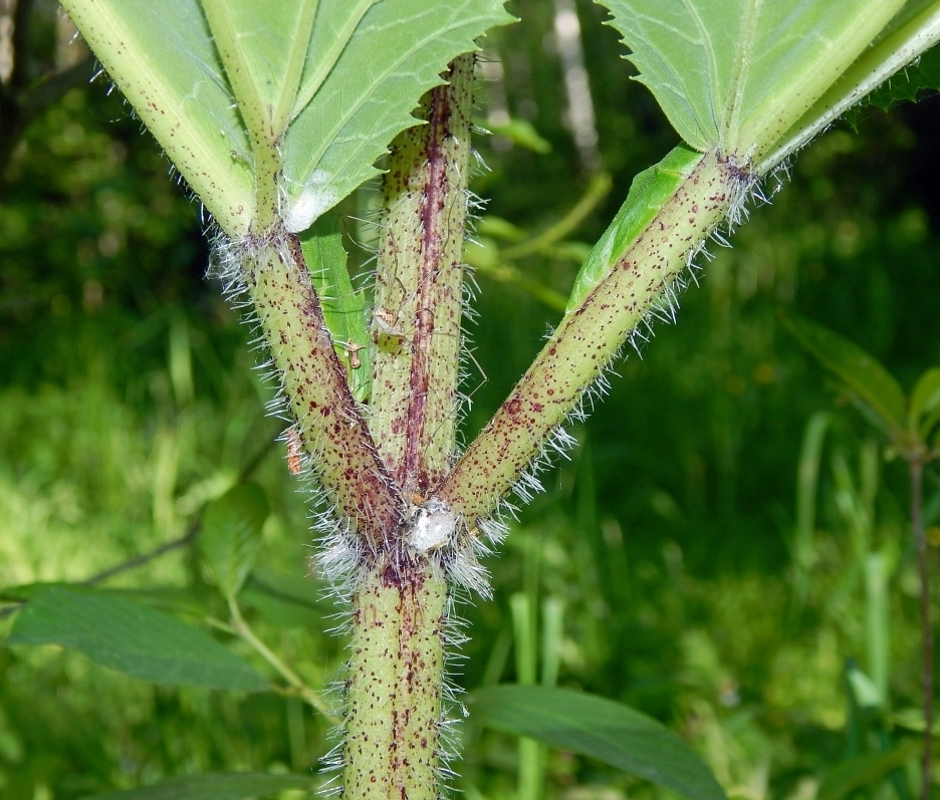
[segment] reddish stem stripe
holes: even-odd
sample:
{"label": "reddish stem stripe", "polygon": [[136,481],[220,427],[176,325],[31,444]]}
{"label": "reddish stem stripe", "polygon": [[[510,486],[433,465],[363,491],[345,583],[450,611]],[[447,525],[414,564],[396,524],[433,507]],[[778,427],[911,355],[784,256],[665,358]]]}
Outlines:
{"label": "reddish stem stripe", "polygon": [[382,456],[406,495],[423,495],[449,471],[454,454],[463,270],[461,256],[466,210],[466,179],[469,162],[470,117],[468,112],[472,77],[472,57],[468,55],[453,62],[449,84],[430,91],[422,107],[428,124],[405,131],[393,144],[384,185],[385,231],[377,273],[372,392],[372,429],[383,434],[377,437]]}

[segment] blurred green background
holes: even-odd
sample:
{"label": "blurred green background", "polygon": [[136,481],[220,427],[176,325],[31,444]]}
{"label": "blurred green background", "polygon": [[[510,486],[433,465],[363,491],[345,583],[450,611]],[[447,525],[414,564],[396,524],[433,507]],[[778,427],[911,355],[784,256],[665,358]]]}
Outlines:
{"label": "blurred green background", "polygon": [[[730,250],[713,244],[697,283],[683,295],[677,326],[657,325],[655,339],[619,364],[608,395],[576,431],[579,447],[543,478],[547,491],[519,515],[502,554],[489,560],[496,600],[462,606],[470,637],[453,679],[466,689],[517,678],[512,606],[561,614],[563,636],[551,640],[546,662],[558,664],[558,683],[622,700],[666,722],[696,748],[732,796],[746,798],[903,797],[917,782],[915,742],[922,699],[916,573],[908,524],[906,471],[780,326],[778,310],[796,311],[847,336],[885,363],[907,389],[924,369],[940,364],[940,299],[937,264],[940,235],[940,101],[930,96],[918,104],[860,113],[856,131],[839,124],[800,154],[771,205],[756,204]],[[184,535],[208,501],[248,469],[273,504],[260,567],[244,598],[260,634],[316,688],[341,676],[342,640],[329,634],[335,610],[311,570],[307,509],[275,438],[282,424],[263,415],[271,389],[260,380],[245,328],[205,277],[209,253],[198,208],[176,184],[166,161],[104,77],[87,86],[90,65],[80,81],[14,137],[6,116],[0,206],[0,589],[38,581],[80,581]],[[484,200],[477,222],[477,292],[465,389],[473,400],[465,424],[467,441],[485,423],[560,316],[544,299],[571,287],[579,256],[611,219],[636,172],[659,160],[676,141],[649,94],[633,80],[601,7],[577,2],[580,31],[570,35],[569,3],[517,0],[510,8],[526,21],[489,39],[481,70],[479,124],[501,134],[476,139],[482,162],[473,189]],[[14,800],[68,800],[182,774],[214,770],[309,771],[332,745],[327,722],[294,699],[148,686],[94,666],[81,656],[54,648],[0,646],[0,796]],[[595,763],[556,753],[548,756],[544,797],[572,800],[668,797],[662,791]],[[517,752],[512,740],[465,726],[461,786],[470,799],[514,797]],[[179,547],[108,580],[107,586],[176,588],[218,617],[225,616],[191,547]],[[32,5],[25,87],[85,56],[53,4]],[[614,188],[564,239],[514,255],[500,236],[536,235],[567,219],[601,168],[610,174]],[[367,187],[343,208],[359,271],[367,270],[375,187]],[[925,475],[926,517],[931,545],[940,545],[940,484],[936,467]],[[274,583],[309,595],[308,606],[274,601],[259,588]],[[859,704],[859,672],[886,689],[877,706]],[[569,105],[565,80],[582,100],[587,79],[593,104]],[[6,98],[16,79],[0,57]],[[803,436],[814,419],[817,448]],[[15,616],[0,618],[2,636]]]}

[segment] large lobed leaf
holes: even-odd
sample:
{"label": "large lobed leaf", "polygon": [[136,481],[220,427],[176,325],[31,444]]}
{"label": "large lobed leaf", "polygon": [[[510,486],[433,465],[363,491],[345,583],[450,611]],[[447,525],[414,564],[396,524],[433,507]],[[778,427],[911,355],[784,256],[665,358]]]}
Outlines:
{"label": "large lobed leaf", "polygon": [[597,0],[611,10],[614,24],[631,52],[630,57],[680,136],[691,146],[703,152],[714,147],[742,163],[750,162],[757,173],[764,174],[863,96],[934,43],[940,35],[935,2],[928,0],[887,0],[875,4],[867,0],[793,0],[767,3],[761,0],[687,0],[665,3],[654,0]]}
{"label": "large lobed leaf", "polygon": [[[290,230],[299,231],[377,172],[374,164],[397,133],[415,123],[411,112],[426,89],[441,82],[440,74],[455,56],[477,49],[475,42],[488,28],[512,21],[498,0],[279,0],[275,4],[244,0],[203,0],[206,14],[199,0],[65,0],[63,5],[101,62],[215,220],[229,235],[244,235],[254,223],[265,225],[273,209],[264,206],[280,191],[280,210]],[[280,188],[272,185],[279,170],[284,175]]]}
{"label": "large lobed leaf", "polygon": [[230,231],[247,230],[254,212],[250,145],[242,124],[198,0],[64,0],[63,6],[94,53],[181,174],[223,228]]}
{"label": "large lobed leaf", "polygon": [[568,690],[535,686],[509,686],[492,687],[474,692],[467,698],[471,721],[504,732],[537,739],[554,747],[594,758],[696,800],[725,800],[726,795],[708,768],[679,737],[652,718],[605,698]]}
{"label": "large lobed leaf", "polygon": [[[396,134],[415,123],[411,112],[424,92],[441,82],[439,75],[450,60],[463,53],[476,50],[475,40],[491,27],[512,21],[499,0],[387,0],[372,4],[352,31],[347,23],[364,3],[320,2],[295,112],[296,118],[287,131],[284,143],[284,176],[291,209],[302,208],[301,223],[308,213],[317,217],[378,171],[372,166]],[[320,54],[337,52],[340,41],[343,45],[335,63],[322,63]]]}
{"label": "large lobed leaf", "polygon": [[763,173],[773,168],[879,87],[887,87],[875,102],[882,104],[889,102],[895,94],[894,87],[901,88],[897,95],[902,97],[911,90],[905,88],[906,79],[902,76],[898,79],[891,78],[940,41],[940,0],[908,0],[899,12],[841,76],[786,133],[758,167],[758,171]]}
{"label": "large lobed leaf", "polygon": [[114,595],[109,592],[50,585],[35,592],[26,607],[19,613],[10,636],[7,640],[9,644],[55,644],[79,650],[98,664],[153,683],[177,685],[190,685],[231,690],[262,691],[268,688],[267,680],[251,666],[208,635],[179,621],[171,616]]}

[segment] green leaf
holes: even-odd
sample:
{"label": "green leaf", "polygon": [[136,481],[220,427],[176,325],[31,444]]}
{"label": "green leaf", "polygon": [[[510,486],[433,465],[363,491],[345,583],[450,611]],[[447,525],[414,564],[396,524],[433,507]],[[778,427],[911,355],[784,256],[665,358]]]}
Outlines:
{"label": "green leaf", "polygon": [[275,212],[282,214],[287,229],[297,233],[378,171],[374,166],[396,134],[416,123],[411,113],[425,90],[441,82],[440,74],[454,57],[477,49],[476,41],[490,27],[512,21],[499,0],[274,0],[270,3],[243,0],[181,0],[65,0],[65,8],[104,67],[222,229],[231,236],[244,236],[253,224],[264,230]]}
{"label": "green leaf", "polygon": [[883,702],[883,695],[873,681],[860,669],[856,666],[851,668],[847,672],[847,679],[855,700],[859,707],[863,709],[879,709]]}
{"label": "green leaf", "polygon": [[591,757],[696,800],[724,800],[725,794],[707,767],[680,738],[655,720],[618,703],[599,697],[563,689],[529,686],[498,686],[473,692],[467,699],[471,720],[475,723],[520,736],[535,738],[556,748]]}
{"label": "green leaf", "polygon": [[752,0],[686,0],[680,3],[663,3],[658,0],[600,0],[614,15],[613,26],[620,32],[640,73],[638,79],[650,88],[669,119],[686,143],[703,152],[715,147],[728,156],[759,163],[785,133],[829,90],[857,57],[870,45],[903,5],[903,0],[822,2],[815,0],[763,3]]}
{"label": "green leaf", "polygon": [[932,47],[918,59],[897,72],[891,80],[883,84],[865,97],[860,103],[849,110],[843,118],[853,129],[857,129],[863,118],[872,107],[885,111],[897,104],[905,102],[915,102],[923,92],[940,90],[940,48]]}
{"label": "green leaf", "polygon": [[341,219],[335,212],[329,212],[318,219],[300,238],[304,259],[310,271],[314,286],[321,301],[324,317],[341,360],[346,368],[349,387],[357,401],[364,402],[368,399],[372,372],[364,294],[353,289],[347,266],[347,254],[342,243]]}
{"label": "green leaf", "polygon": [[940,419],[940,368],[931,368],[922,375],[915,386],[911,396],[910,415],[911,432],[918,434],[922,440],[926,440],[934,427]]}
{"label": "green leaf", "polygon": [[756,169],[762,174],[771,169],[804,145],[846,111],[887,81],[940,40],[940,0],[909,0],[872,43],[843,74],[841,78],[830,87],[780,140],[774,149]]}
{"label": "green leaf", "polygon": [[618,260],[631,244],[649,225],[666,202],[682,187],[683,183],[701,161],[701,154],[681,145],[672,150],[657,164],[638,174],[633,180],[627,198],[613,221],[586,258],[577,275],[568,301],[566,313],[576,310],[594,287],[614,268]]}
{"label": "green leaf", "polygon": [[66,0],[62,4],[91,49],[205,207],[227,232],[246,232],[254,215],[254,197],[250,145],[198,0]]}
{"label": "green leaf", "polygon": [[[148,589],[120,588],[95,589],[97,592],[143,604],[154,608],[201,618],[207,615],[208,609],[190,593],[184,590],[170,587],[156,587]],[[80,590],[89,586],[65,582],[39,582],[8,587],[0,588],[0,600],[15,602],[26,602],[50,587],[59,586],[69,589],[74,588]]]}
{"label": "green leaf", "polygon": [[21,584],[3,588],[0,592],[0,600],[21,603],[29,600],[49,587],[56,586],[71,586],[71,584],[64,582],[34,582],[36,583]]}
{"label": "green leaf", "polygon": [[155,785],[128,790],[116,791],[95,795],[87,800],[244,800],[251,797],[266,797],[288,789],[298,789],[313,788],[314,782],[311,776],[269,774],[265,773],[207,773],[195,775],[170,778]]}
{"label": "green leaf", "polygon": [[905,396],[899,384],[880,363],[852,342],[838,334],[807,320],[795,317],[783,317],[782,321],[792,335],[827,369],[836,375],[877,425],[892,437],[904,434],[906,411]]}
{"label": "green leaf", "polygon": [[489,28],[514,21],[503,9],[503,0],[357,0],[320,0],[294,113],[283,143],[287,228],[299,231],[379,171],[372,166],[399,132],[416,124],[411,112],[425,91],[441,83],[440,74],[457,55],[478,50],[476,40]]}
{"label": "green leaf", "polygon": [[218,587],[226,598],[232,598],[237,594],[251,570],[262,540],[262,527],[269,514],[269,508],[264,490],[256,484],[245,483],[237,485],[208,505],[202,519],[202,530],[199,540],[202,553]]}
{"label": "green leaf", "polygon": [[[924,734],[926,723],[923,708],[915,708],[911,707],[897,711],[889,716],[890,721],[895,725],[920,734]],[[932,730],[932,734],[934,738],[940,737],[940,719],[933,723]]]}
{"label": "green leaf", "polygon": [[135,588],[96,588],[97,592],[110,595],[159,610],[200,619],[205,618],[209,612],[208,606],[195,597],[192,593],[181,589],[169,587],[155,587],[147,589]]}
{"label": "green leaf", "polygon": [[886,777],[889,773],[916,758],[920,748],[920,743],[913,740],[907,740],[888,752],[880,754],[865,754],[842,762],[826,772],[819,787],[815,800],[837,800],[850,794],[853,790],[868,786]]}
{"label": "green leaf", "polygon": [[482,121],[478,123],[478,127],[489,130],[492,134],[509,140],[515,145],[519,146],[541,155],[550,153],[552,149],[551,143],[540,135],[536,128],[527,120],[516,118],[512,118],[505,122],[497,124]]}
{"label": "green leaf", "polygon": [[268,688],[267,680],[247,663],[208,635],[154,609],[95,590],[51,586],[34,594],[26,607],[18,613],[8,644],[55,644],[79,650],[96,663],[146,681],[160,684],[201,686],[229,690],[262,691]]}
{"label": "green leaf", "polygon": [[[222,60],[228,67],[227,72],[247,126],[260,132],[272,143],[277,142],[284,133],[296,100],[315,17],[318,11],[318,3],[307,0],[267,0],[263,3],[226,0],[201,0],[218,49],[222,50]],[[262,130],[248,118],[252,116],[267,123]]]}

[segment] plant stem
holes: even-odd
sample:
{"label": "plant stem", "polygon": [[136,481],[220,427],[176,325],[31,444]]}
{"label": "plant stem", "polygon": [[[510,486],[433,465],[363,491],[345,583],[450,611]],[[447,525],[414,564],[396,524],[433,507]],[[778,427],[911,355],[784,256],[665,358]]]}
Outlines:
{"label": "plant stem", "polygon": [[248,643],[273,667],[296,692],[301,698],[334,723],[338,721],[322,698],[315,692],[289,667],[259,639],[241,613],[237,601],[233,598],[229,598],[228,604],[233,623],[233,631]]}
{"label": "plant stem", "polygon": [[931,751],[933,731],[933,712],[934,698],[933,675],[933,633],[930,621],[929,571],[927,545],[922,516],[922,482],[923,462],[916,456],[909,461],[909,470],[911,486],[911,519],[916,544],[921,585],[920,605],[924,652],[923,667],[924,713],[925,726],[923,752],[923,782],[921,790],[921,800],[929,800],[931,781]]}
{"label": "plant stem", "polygon": [[475,441],[469,446],[435,495],[472,526],[474,520],[489,515],[551,439],[632,334],[655,305],[667,297],[672,283],[706,235],[724,220],[735,183],[741,178],[730,165],[713,153],[702,156],[682,182],[639,233],[611,254],[615,259],[604,278],[563,319],[534,362]]}
{"label": "plant stem", "polygon": [[348,666],[342,796],[348,800],[437,800],[442,772],[442,699],[444,695],[444,630],[448,606],[447,580],[433,553],[412,547],[409,537],[427,491],[442,480],[454,460],[463,273],[461,257],[466,212],[473,57],[467,54],[452,62],[448,83],[427,93],[420,109],[428,124],[407,130],[393,142],[383,193],[385,231],[378,261],[372,339],[371,430],[394,486],[399,487],[409,514],[401,525],[365,551],[353,581],[351,654]]}
{"label": "plant stem", "polygon": [[298,427],[305,449],[311,454],[319,482],[335,517],[358,534],[366,546],[374,549],[395,536],[405,510],[399,492],[379,456],[358,407],[349,390],[344,367],[340,364],[296,236],[283,234],[258,249],[244,266],[244,277],[275,368],[281,378],[286,404]]}
{"label": "plant stem", "polygon": [[461,327],[463,269],[461,260],[467,204],[472,98],[473,56],[469,53],[452,62],[448,83],[427,93],[418,112],[428,123],[405,130],[393,143],[383,187],[384,233],[378,259],[373,328],[372,426],[382,456],[405,495],[427,495],[429,488],[440,482],[452,464],[455,448]]}
{"label": "plant stem", "polygon": [[353,604],[353,633],[347,690],[347,717],[345,725],[343,800],[435,800],[439,797],[441,705],[444,661],[442,636],[447,602],[445,578],[424,559],[414,561],[404,552],[397,558],[385,552],[363,573]]}

